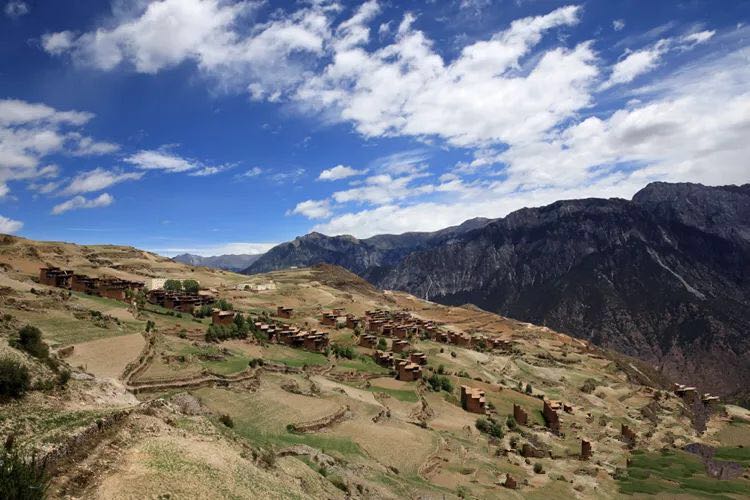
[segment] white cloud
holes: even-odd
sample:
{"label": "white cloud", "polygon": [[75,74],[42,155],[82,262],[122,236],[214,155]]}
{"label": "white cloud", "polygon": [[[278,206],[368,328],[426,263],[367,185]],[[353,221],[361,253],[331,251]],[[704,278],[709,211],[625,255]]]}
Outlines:
{"label": "white cloud", "polygon": [[74,43],[75,35],[72,31],[64,31],[62,32],[52,33],[43,35],[41,42],[45,51],[53,55],[60,55],[71,49]]}
{"label": "white cloud", "polygon": [[207,257],[212,256],[235,254],[261,254],[266,252],[278,244],[276,243],[229,242],[206,246],[207,245],[196,245],[184,247],[174,247],[150,249],[152,252],[170,257],[173,257],[179,254],[188,253]]}
{"label": "white cloud", "polygon": [[8,234],[12,234],[22,229],[23,225],[21,221],[14,220],[0,215],[0,233]]}
{"label": "white cloud", "polygon": [[711,30],[703,30],[705,31],[696,32],[686,35],[680,38],[680,41],[684,43],[689,45],[693,45],[697,44],[704,43],[709,40],[715,35],[715,31]]}
{"label": "white cloud", "polygon": [[602,85],[600,89],[606,89],[618,84],[629,83],[639,76],[648,72],[657,67],[668,52],[677,50],[682,51],[689,50],[700,44],[707,42],[714,36],[715,31],[701,31],[682,36],[678,38],[664,38],[647,48],[635,51],[627,51],[624,57],[613,66],[609,80]]}
{"label": "white cloud", "polygon": [[651,70],[657,66],[661,58],[666,52],[668,48],[668,40],[661,40],[651,48],[630,52],[621,60],[614,65],[609,80],[602,85],[603,90],[614,85],[630,82],[639,76]]}
{"label": "white cloud", "polygon": [[433,49],[432,42],[420,31],[414,29],[409,15],[405,18],[393,43],[369,53],[362,45],[335,50],[332,61],[321,74],[306,80],[295,96],[302,107],[318,110],[333,110],[340,120],[353,122],[358,132],[369,137],[396,135],[421,137],[438,136],[457,146],[474,146],[486,143],[507,142],[537,136],[590,103],[588,89],[598,74],[590,43],[584,43],[572,49],[558,48],[541,53],[536,63],[526,72],[519,72],[520,62],[549,30],[578,23],[579,8],[563,7],[543,16],[515,20],[508,29],[495,34],[490,40],[476,42],[464,47],[458,59],[448,63]]}
{"label": "white cloud", "polygon": [[621,31],[625,26],[625,21],[622,19],[617,19],[612,22],[612,26],[615,31]]}
{"label": "white cloud", "polygon": [[322,171],[317,180],[322,180],[333,181],[348,178],[366,173],[366,170],[358,170],[348,166],[342,165],[339,165]]}
{"label": "white cloud", "polygon": [[60,111],[41,103],[32,103],[15,99],[0,99],[0,184],[12,180],[32,181],[36,179],[53,177],[57,175],[57,168],[53,166],[40,167],[41,162],[52,155],[59,154],[78,156],[85,156],[107,154],[117,149],[117,145],[107,142],[100,142],[86,136],[80,132],[81,127],[93,118],[94,114],[77,111]]}
{"label": "white cloud", "polygon": [[16,0],[12,0],[7,2],[4,9],[5,14],[9,17],[14,19],[28,14],[30,10],[26,2]]}
{"label": "white cloud", "polygon": [[310,219],[321,219],[330,216],[332,213],[329,207],[329,202],[326,200],[307,200],[297,204],[293,210],[288,214],[295,214],[302,215]]}
{"label": "white cloud", "polygon": [[114,202],[114,198],[106,192],[97,197],[89,199],[79,195],[72,198],[64,202],[54,206],[52,210],[52,215],[58,215],[71,210],[96,208],[109,206]]}
{"label": "white cloud", "polygon": [[129,180],[138,180],[142,178],[143,173],[137,172],[132,172],[128,173],[116,171],[112,171],[101,168],[96,169],[77,174],[64,191],[63,194],[76,194],[99,191],[121,182]]}
{"label": "white cloud", "polygon": [[253,167],[245,172],[245,173],[241,175],[244,177],[256,177],[260,175],[264,171],[259,167]]}
{"label": "white cloud", "polygon": [[200,161],[183,157],[171,152],[168,147],[164,147],[158,150],[142,150],[125,158],[125,162],[143,170],[160,170],[169,173],[182,173],[186,172],[194,176],[206,176],[213,175],[231,168],[233,165],[229,164],[215,165],[207,165]]}
{"label": "white cloud", "polygon": [[223,87],[246,88],[258,98],[272,98],[279,89],[300,81],[307,63],[303,54],[321,54],[329,32],[328,12],[337,8],[321,3],[315,3],[285,16],[275,15],[265,23],[257,22],[248,29],[246,21],[253,15],[262,2],[244,1],[232,3],[220,0],[164,0],[156,2],[136,4],[142,8],[117,14],[105,27],[76,36],[68,32],[52,33],[43,36],[43,48],[52,55],[69,54],[76,62],[108,71],[120,65],[128,65],[138,72],[152,74],[191,60],[202,72],[218,81]]}

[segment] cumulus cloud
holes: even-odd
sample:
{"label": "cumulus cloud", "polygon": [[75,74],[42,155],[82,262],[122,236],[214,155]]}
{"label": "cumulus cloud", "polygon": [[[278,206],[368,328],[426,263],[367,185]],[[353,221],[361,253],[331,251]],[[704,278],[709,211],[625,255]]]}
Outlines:
{"label": "cumulus cloud", "polygon": [[332,213],[330,209],[328,200],[307,200],[297,204],[293,210],[288,214],[296,214],[304,216],[311,219],[321,219],[330,216]]}
{"label": "cumulus cloud", "polygon": [[28,14],[30,10],[27,3],[22,1],[13,0],[7,2],[4,8],[4,13],[9,17],[14,19]]}
{"label": "cumulus cloud", "polygon": [[138,180],[142,178],[143,173],[137,172],[132,172],[128,173],[108,170],[101,168],[97,168],[93,170],[79,173],[72,180],[63,193],[66,194],[76,194],[99,191],[119,183],[130,180]]}
{"label": "cumulus cloud", "polygon": [[80,209],[89,209],[110,206],[114,201],[114,197],[107,193],[104,193],[95,198],[86,198],[80,195],[72,198],[64,202],[54,206],[52,210],[52,215],[59,215],[68,211]]}
{"label": "cumulus cloud", "polygon": [[[437,136],[456,146],[473,146],[489,143],[519,140],[541,134],[564,118],[589,104],[588,86],[592,84],[598,73],[590,43],[583,43],[571,49],[557,48],[544,52],[525,75],[518,71],[521,58],[527,55],[549,30],[577,24],[580,10],[577,6],[559,8],[546,15],[515,20],[509,28],[494,35],[489,39],[465,46],[456,60],[447,63],[436,51],[426,35],[413,27],[413,17],[405,16],[393,43],[373,51],[364,49],[364,43],[335,49],[332,62],[318,75],[305,81],[294,96],[302,105],[315,110],[334,109],[340,120],[353,122],[358,132],[367,137],[396,135],[422,137]],[[518,115],[529,118],[518,121]]]}
{"label": "cumulus cloud", "polygon": [[8,234],[12,234],[22,229],[23,225],[21,221],[14,220],[0,215],[0,233]]}
{"label": "cumulus cloud", "polygon": [[366,170],[358,170],[348,166],[342,165],[339,165],[322,171],[318,177],[318,180],[322,180],[333,181],[348,178],[366,173]]}
{"label": "cumulus cloud", "polygon": [[54,177],[58,174],[58,168],[52,165],[41,166],[42,161],[55,154],[62,154],[74,156],[86,156],[107,154],[116,150],[118,146],[112,143],[98,141],[82,133],[80,129],[94,117],[92,113],[77,111],[61,111],[41,103],[32,103],[15,99],[0,99],[0,185],[11,180],[17,181],[21,180],[32,181],[36,179]]}
{"label": "cumulus cloud", "polygon": [[109,70],[124,64],[138,72],[152,74],[191,60],[206,74],[216,79],[224,86],[246,88],[255,98],[271,98],[281,88],[299,81],[306,65],[305,54],[320,54],[329,32],[329,22],[326,12],[336,8],[317,3],[282,17],[278,16],[264,23],[257,23],[248,31],[244,21],[256,11],[262,2],[241,1],[233,3],[217,0],[164,0],[150,3],[139,2],[141,8],[119,14],[107,26],[92,32],[75,35],[68,32],[48,33],[43,38],[43,48],[52,55],[69,54],[75,62],[104,70]]}
{"label": "cumulus cloud", "polygon": [[144,170],[158,170],[170,173],[187,173],[194,176],[206,176],[213,175],[231,168],[232,164],[208,165],[200,161],[183,157],[170,151],[170,147],[164,147],[158,150],[141,150],[125,158],[124,161],[129,164]]}
{"label": "cumulus cloud", "polygon": [[[419,28],[418,16],[408,13],[399,19],[382,21],[378,2],[370,1],[353,10],[323,1],[307,3],[293,11],[276,11],[266,19],[248,2],[231,3],[218,0],[163,0],[117,16],[94,31],[82,34],[54,33],[42,39],[45,50],[103,70],[121,67],[144,73],[155,73],[188,61],[217,83],[215,89],[247,92],[252,99],[283,103],[302,112],[319,115],[326,123],[345,122],[364,138],[404,137],[466,155],[449,173],[446,165],[433,165],[423,150],[403,153],[366,164],[367,178],[349,179],[346,189],[337,189],[324,199],[304,200],[288,212],[318,220],[317,230],[331,234],[350,233],[361,236],[382,232],[437,229],[476,216],[498,217],[516,208],[581,196],[630,196],[649,180],[698,181],[709,183],[747,182],[749,100],[746,29],[740,26],[731,41],[709,30],[674,35],[680,27],[677,21],[622,38],[615,47],[629,47],[616,62],[607,61],[595,39],[572,45],[564,35],[578,24],[584,10],[575,6],[560,7],[546,14],[518,19],[482,39],[469,41],[450,58]],[[198,172],[210,167],[163,150],[139,152],[127,158],[132,166],[175,172]],[[300,168],[282,172],[262,172],[273,182],[295,182],[305,174]],[[320,172],[319,180],[348,179],[354,168],[342,165]],[[705,44],[688,63],[680,53]],[[623,20],[612,23],[615,32],[624,28]],[[259,176],[262,170],[251,169],[246,177]],[[679,67],[667,64],[680,59]],[[660,81],[653,81],[658,67]]]}

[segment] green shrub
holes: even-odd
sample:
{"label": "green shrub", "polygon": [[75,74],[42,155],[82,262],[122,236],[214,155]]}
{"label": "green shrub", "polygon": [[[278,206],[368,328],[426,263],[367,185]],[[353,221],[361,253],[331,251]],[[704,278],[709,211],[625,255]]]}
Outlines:
{"label": "green shrub", "polygon": [[384,337],[380,337],[377,344],[377,349],[383,351],[387,349],[387,342]]}
{"label": "green shrub", "polygon": [[234,423],[232,418],[227,414],[222,414],[219,418],[220,422],[227,427],[232,428],[234,427]]}
{"label": "green shrub", "polygon": [[271,468],[275,466],[276,462],[276,453],[272,449],[268,449],[261,452],[259,456],[261,463],[265,465],[266,467]]}
{"label": "green shrub", "polygon": [[438,373],[434,373],[429,377],[427,379],[428,386],[433,392],[438,392],[442,390],[451,393],[453,389],[452,383],[448,377],[441,375],[436,374]]}
{"label": "green shrub", "polygon": [[509,416],[506,421],[506,423],[507,427],[511,430],[515,430],[517,427],[517,423],[514,417],[513,416]]}
{"label": "green shrub", "polygon": [[68,369],[63,369],[58,372],[57,382],[59,386],[63,387],[67,385],[71,377],[71,373]]}
{"label": "green shrub", "polygon": [[588,378],[584,381],[582,388],[581,386],[581,391],[585,393],[589,394],[593,393],[596,389],[597,387],[597,383],[594,379]]}
{"label": "green shrub", "polygon": [[527,383],[525,389],[525,393],[530,395],[533,393],[533,389],[531,384],[529,383]]}
{"label": "green shrub", "polygon": [[544,469],[542,464],[538,462],[534,464],[533,468],[534,472],[538,474],[542,474],[544,473]]}
{"label": "green shrub", "polygon": [[28,369],[17,360],[10,358],[0,358],[0,398],[21,398],[29,388],[31,378]]}
{"label": "green shrub", "polygon": [[353,359],[355,355],[353,348],[349,346],[341,346],[337,344],[331,344],[331,352],[339,358]]}
{"label": "green shrub", "polygon": [[475,424],[476,428],[482,433],[495,437],[499,439],[503,437],[504,433],[501,425],[493,418],[489,417],[490,418],[478,418]]}
{"label": "green shrub", "polygon": [[12,500],[33,500],[45,498],[49,483],[49,480],[42,466],[38,462],[35,456],[27,459],[21,456],[12,444],[0,450],[0,498]]}
{"label": "green shrub", "polygon": [[49,353],[48,347],[42,340],[42,333],[38,328],[28,325],[19,330],[17,340],[13,343],[14,347],[18,348],[39,359],[44,359],[48,357]]}
{"label": "green shrub", "polygon": [[195,280],[191,279],[187,279],[182,282],[182,286],[183,290],[187,293],[193,294],[197,294],[200,288],[199,283]]}

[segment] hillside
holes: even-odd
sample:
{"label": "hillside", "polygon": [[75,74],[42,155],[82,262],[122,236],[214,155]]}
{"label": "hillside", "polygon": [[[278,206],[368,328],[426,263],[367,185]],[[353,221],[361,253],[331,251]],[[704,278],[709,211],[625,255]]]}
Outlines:
{"label": "hillside", "polygon": [[[0,402],[0,439],[12,434],[18,446],[46,455],[53,498],[498,498],[598,498],[647,493],[699,498],[709,493],[740,499],[749,489],[750,412],[736,406],[691,401],[671,392],[671,382],[647,365],[545,328],[499,316],[476,308],[439,305],[401,292],[384,292],[338,266],[318,266],[248,276],[184,265],[130,247],[74,245],[3,237],[0,247],[0,351],[30,367],[33,385],[22,399]],[[48,287],[35,282],[40,266],[60,266],[92,275],[141,280],[150,277],[197,280],[233,305],[234,310],[282,325],[302,325],[327,331],[336,349],[321,354],[253,337],[208,343],[203,339],[211,319]],[[428,336],[408,334],[409,350],[425,353],[424,380],[403,381],[372,360],[373,348],[362,347],[364,332],[343,326],[325,326],[323,312],[336,309],[360,319],[374,309],[432,325],[441,332],[486,339],[469,349]],[[486,409],[500,428],[495,437],[477,430],[478,415],[461,409],[460,385],[485,391]],[[20,327],[36,325],[62,367],[33,357],[13,345]],[[544,401],[561,400],[560,433],[552,432],[543,414]],[[290,319],[273,318],[278,305],[293,308]],[[528,415],[526,424],[511,418],[515,404]],[[592,457],[581,460],[582,439],[592,444]],[[247,285],[271,284],[275,287],[255,292]],[[73,372],[69,381],[59,381],[62,368]],[[623,425],[635,431],[634,442],[623,434]],[[379,334],[392,349],[396,340]],[[704,459],[695,450],[710,450]]]}
{"label": "hillside", "polygon": [[[366,263],[370,254],[349,245],[331,254],[329,242],[344,240],[348,237],[307,236],[271,250],[247,271],[326,262],[341,264],[383,288],[402,290],[444,304],[472,303],[486,310],[549,327],[637,357],[655,365],[669,375],[723,395],[741,397],[750,381],[750,274],[750,186],[705,187],[701,185],[653,183],[635,195],[632,201],[596,199],[561,201],[545,207],[519,210],[501,219],[470,226],[467,231],[452,231],[449,236],[421,235],[419,244],[405,244],[394,258]],[[369,249],[374,238],[354,242]],[[388,236],[388,241],[401,241],[399,236]]]}

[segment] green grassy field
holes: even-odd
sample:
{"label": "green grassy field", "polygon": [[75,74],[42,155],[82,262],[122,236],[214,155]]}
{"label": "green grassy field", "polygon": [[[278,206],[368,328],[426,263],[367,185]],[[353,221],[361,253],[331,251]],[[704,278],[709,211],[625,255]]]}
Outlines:
{"label": "green grassy field", "polygon": [[415,391],[410,390],[406,390],[392,389],[375,386],[370,386],[367,390],[374,393],[383,393],[388,395],[400,401],[413,403],[419,401],[419,398]]}
{"label": "green grassy field", "polygon": [[327,364],[327,359],[323,354],[310,352],[299,349],[295,349],[279,345],[270,345],[264,348],[263,358],[267,360],[272,361],[294,367],[313,366],[319,366]]}
{"label": "green grassy field", "polygon": [[707,476],[704,466],[699,457],[682,451],[673,451],[658,453],[648,453],[636,451],[632,456],[631,464],[627,470],[627,477],[620,479],[619,484],[620,493],[628,495],[636,494],[667,495],[691,494],[703,498],[742,498],[750,493],[750,481],[745,479],[727,480],[717,480]]}
{"label": "green grassy field", "polygon": [[346,359],[337,360],[337,369],[354,370],[362,372],[387,375],[390,371],[390,370],[379,365],[372,360],[372,358],[366,357],[361,357],[350,360]]}

